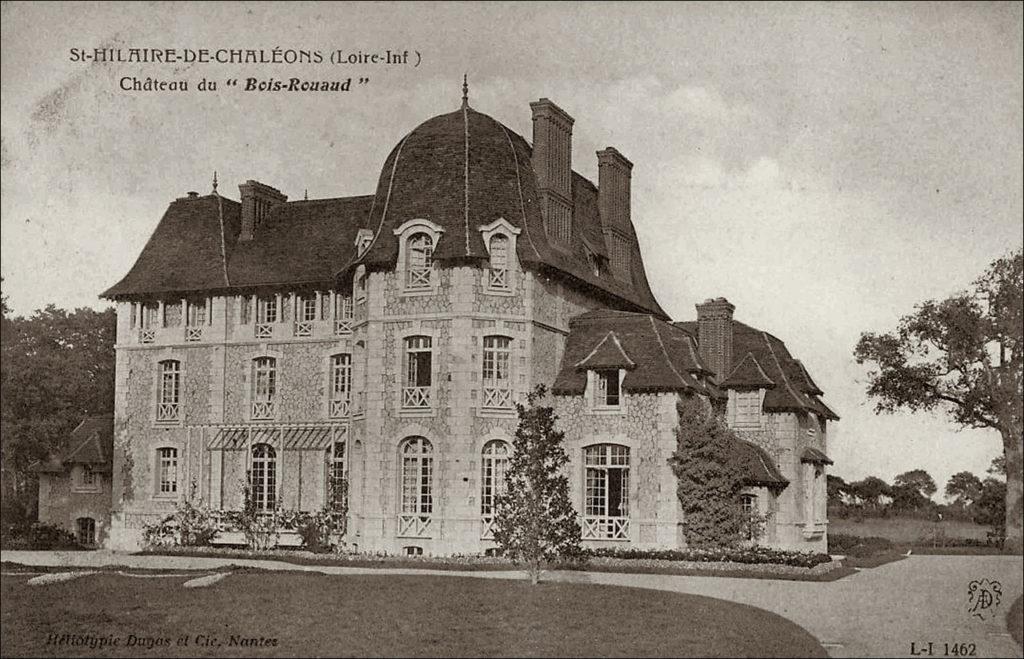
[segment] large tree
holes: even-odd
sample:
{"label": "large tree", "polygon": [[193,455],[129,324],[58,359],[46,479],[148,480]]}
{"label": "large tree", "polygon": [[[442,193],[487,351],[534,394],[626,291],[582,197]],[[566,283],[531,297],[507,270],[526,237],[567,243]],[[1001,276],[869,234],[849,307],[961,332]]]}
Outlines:
{"label": "large tree", "polygon": [[875,476],[868,476],[861,480],[850,483],[848,487],[851,494],[863,503],[872,508],[877,508],[880,504],[880,498],[883,496],[891,496],[892,492],[890,486],[883,480]]}
{"label": "large tree", "polygon": [[1022,548],[1022,429],[1024,345],[1024,262],[1020,248],[1009,256],[996,260],[968,291],[960,292],[940,301],[929,300],[917,305],[915,312],[903,318],[893,333],[863,333],[854,352],[858,363],[870,364],[868,394],[877,400],[877,412],[944,410],[954,422],[964,427],[993,429],[1001,434],[1007,474],[1006,513],[1007,549],[1019,553]]}
{"label": "large tree", "polygon": [[915,469],[900,474],[895,477],[893,482],[894,486],[903,486],[911,488],[924,498],[930,498],[937,491],[937,487],[932,477],[923,469]]}
{"label": "large tree", "polygon": [[27,318],[12,316],[4,298],[2,332],[0,340],[0,447],[2,451],[3,523],[22,521],[34,515],[36,480],[27,467],[59,445],[86,415],[112,411],[114,395],[114,366],[115,314],[113,310],[100,311],[84,308],[69,312],[51,305]]}
{"label": "large tree", "polygon": [[945,495],[953,500],[954,504],[963,508],[966,508],[975,503],[980,495],[982,488],[982,482],[977,476],[968,471],[961,471],[952,475],[945,486]]}

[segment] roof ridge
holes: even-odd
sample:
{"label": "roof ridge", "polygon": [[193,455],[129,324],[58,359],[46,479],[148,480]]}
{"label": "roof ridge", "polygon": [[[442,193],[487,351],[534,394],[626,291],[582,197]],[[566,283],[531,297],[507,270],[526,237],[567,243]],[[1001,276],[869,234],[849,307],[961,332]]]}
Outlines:
{"label": "roof ridge", "polygon": [[524,231],[536,258],[541,260],[541,255],[532,238],[525,208],[525,202],[522,187],[522,181],[518,156],[508,128],[504,126],[501,122],[497,122],[505,135],[514,159],[517,185],[517,191],[519,199]]}
{"label": "roof ridge", "polygon": [[367,198],[371,198],[376,195],[365,194],[363,195],[354,195],[339,197],[333,197],[310,199],[299,199],[283,202],[283,206],[294,204],[312,204],[336,201],[346,201]]}
{"label": "roof ridge", "polygon": [[230,286],[226,248],[226,241],[223,208],[222,202],[218,193],[215,190],[213,194],[218,198],[218,212],[220,231],[220,242],[222,261],[222,269],[226,288]]}
{"label": "roof ridge", "polygon": [[[413,132],[411,132],[402,139],[397,148],[391,170],[388,182],[388,188],[385,196],[384,205],[378,227],[370,243],[364,250],[362,255],[358,256],[350,265],[357,263],[362,259],[362,257],[369,253],[381,234],[384,225],[392,191],[398,163],[400,159],[402,151],[406,142]],[[373,202],[371,206],[369,217],[371,218],[377,195],[375,193]]]}
{"label": "roof ridge", "polygon": [[762,331],[761,333],[772,357],[775,361],[783,380],[784,384],[794,399],[801,407],[806,407],[800,397],[793,388],[785,371],[782,366],[780,361],[767,337],[768,333]]}
{"label": "roof ridge", "polygon": [[649,315],[648,317],[656,338],[661,349],[666,362],[669,366],[671,370],[677,377],[682,385],[690,390],[692,388],[674,366],[658,330],[653,317]]}
{"label": "roof ridge", "polygon": [[464,105],[462,109],[462,114],[464,126],[464,213],[465,235],[465,243],[466,255],[470,254],[469,202],[469,163],[470,137],[468,113],[468,106]]}
{"label": "roof ridge", "polygon": [[609,330],[601,340],[595,346],[588,355],[574,364],[577,368],[583,365],[594,356],[610,336],[616,347],[631,368],[635,368],[637,364],[627,353],[613,330]]}

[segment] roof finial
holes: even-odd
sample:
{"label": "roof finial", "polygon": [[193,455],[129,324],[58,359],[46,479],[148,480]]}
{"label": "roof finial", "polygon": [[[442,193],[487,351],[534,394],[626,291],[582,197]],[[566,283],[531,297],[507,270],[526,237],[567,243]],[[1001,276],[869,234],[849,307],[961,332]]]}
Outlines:
{"label": "roof finial", "polygon": [[304,200],[307,201],[308,201],[308,188],[304,190]]}
{"label": "roof finial", "polygon": [[212,181],[213,193],[215,194],[217,193],[218,183],[217,173],[215,169],[213,176],[213,183]]}
{"label": "roof finial", "polygon": [[467,109],[468,105],[468,77],[464,72],[464,79],[462,89],[463,93],[462,100],[462,107]]}

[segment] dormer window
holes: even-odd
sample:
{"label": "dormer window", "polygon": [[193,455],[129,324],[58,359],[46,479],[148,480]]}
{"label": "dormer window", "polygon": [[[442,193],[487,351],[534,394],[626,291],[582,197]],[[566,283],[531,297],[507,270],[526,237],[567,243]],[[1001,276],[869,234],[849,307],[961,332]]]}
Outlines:
{"label": "dormer window", "polygon": [[761,423],[761,391],[757,389],[750,390],[739,390],[735,391],[735,421],[734,428],[743,430],[755,430],[760,429]]}
{"label": "dormer window", "polygon": [[425,233],[416,233],[408,239],[406,253],[406,290],[430,289],[431,285],[433,242],[432,238]]}
{"label": "dormer window", "polygon": [[367,277],[365,265],[359,265],[355,272],[353,283],[353,295],[355,303],[360,303],[365,302],[367,293]]}
{"label": "dormer window", "polygon": [[620,371],[611,369],[594,370],[595,387],[594,398],[594,403],[595,407],[604,408],[616,408],[620,406],[621,399],[620,392]]}
{"label": "dormer window", "polygon": [[363,228],[358,231],[355,241],[356,251],[357,257],[361,257],[369,247],[372,242],[373,234],[369,229]]}
{"label": "dormer window", "polygon": [[509,289],[508,264],[508,246],[509,242],[508,237],[503,234],[496,234],[490,238],[489,246],[490,266],[488,281],[488,287],[495,289]]}
{"label": "dormer window", "polygon": [[516,254],[516,240],[520,230],[503,218],[498,219],[486,225],[478,226],[483,242],[488,251],[488,261],[483,280],[485,290],[488,294],[503,295],[511,295],[515,287],[515,281],[514,277],[517,265]]}

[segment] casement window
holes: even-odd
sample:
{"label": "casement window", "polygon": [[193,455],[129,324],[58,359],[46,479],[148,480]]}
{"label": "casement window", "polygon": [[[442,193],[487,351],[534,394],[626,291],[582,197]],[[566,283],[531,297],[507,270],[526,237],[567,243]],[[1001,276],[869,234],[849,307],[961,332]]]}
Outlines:
{"label": "casement window", "polygon": [[629,538],[629,481],[630,451],[628,447],[614,444],[600,444],[586,447],[584,451],[585,474],[584,511],[582,530],[582,539],[601,539],[624,540]]}
{"label": "casement window", "polygon": [[433,269],[432,265],[433,251],[433,238],[426,233],[421,232],[413,235],[408,239],[406,247],[406,290],[428,290],[432,287],[431,274]]}
{"label": "casement window", "polygon": [[503,234],[495,234],[490,239],[488,248],[489,254],[488,288],[495,290],[508,290],[510,286],[509,259],[509,238]]}
{"label": "casement window", "polygon": [[142,303],[141,314],[141,325],[139,339],[141,343],[154,343],[156,330],[159,325],[159,304],[155,302],[147,302]]}
{"label": "casement window", "polygon": [[761,398],[759,390],[735,391],[735,428],[740,429],[759,429],[761,425]]}
{"label": "casement window", "polygon": [[262,512],[270,512],[276,508],[277,496],[276,451],[271,445],[260,443],[252,446],[252,453],[249,482],[252,501],[256,510]]}
{"label": "casement window", "polygon": [[203,327],[207,324],[208,318],[207,300],[203,298],[187,301],[185,340],[190,342],[202,340]]}
{"label": "casement window", "polygon": [[351,355],[347,353],[333,355],[330,359],[329,418],[344,418],[349,416],[352,390],[352,364]]}
{"label": "casement window", "polygon": [[252,397],[252,420],[270,420],[275,418],[276,386],[277,382],[276,373],[276,359],[272,357],[260,357],[253,360]]}
{"label": "casement window", "polygon": [[294,333],[296,337],[310,337],[313,333],[313,324],[317,319],[317,299],[315,295],[310,294],[306,295],[298,296],[296,300],[296,316],[294,324]]}
{"label": "casement window", "polygon": [[484,446],[481,459],[481,493],[482,539],[493,539],[493,531],[496,500],[505,490],[510,451],[508,443],[500,440],[490,440]]}
{"label": "casement window", "polygon": [[513,405],[512,394],[511,363],[511,353],[512,339],[504,336],[484,336],[483,343],[482,376],[483,396],[483,408],[511,409]]}
{"label": "casement window", "polygon": [[176,360],[165,360],[158,363],[159,376],[156,421],[160,423],[178,423],[181,419],[181,407],[180,403],[181,387],[181,369],[180,362]]}
{"label": "casement window", "polygon": [[72,471],[72,490],[79,492],[97,492],[100,488],[100,474],[92,469],[90,465],[87,464],[83,465],[76,465]]}
{"label": "casement window", "polygon": [[620,378],[620,371],[617,369],[601,369],[593,371],[594,392],[593,397],[593,406],[599,408],[619,408],[621,403]]}
{"label": "casement window", "polygon": [[403,441],[400,449],[401,471],[401,510],[398,522],[398,537],[430,537],[433,506],[432,490],[433,460],[431,443],[423,437],[412,437]]}
{"label": "casement window", "polygon": [[414,336],[405,338],[405,381],[402,393],[402,408],[429,408],[431,404],[432,364],[432,339],[428,336]]}
{"label": "casement window", "polygon": [[95,519],[88,517],[81,517],[76,519],[76,539],[79,544],[85,546],[91,546],[96,544],[96,526]]}
{"label": "casement window", "polygon": [[336,293],[334,303],[335,307],[334,324],[334,334],[348,334],[352,332],[354,315],[353,312],[353,301],[351,297]]}
{"label": "casement window", "polygon": [[178,490],[178,449],[170,447],[157,448],[157,494],[164,496],[172,496],[177,494]]}
{"label": "casement window", "polygon": [[163,327],[179,327],[182,323],[182,303],[178,301],[164,303],[164,318]]}
{"label": "casement window", "polygon": [[280,310],[278,306],[278,299],[276,295],[258,296],[256,299],[256,315],[255,334],[256,338],[273,338],[273,324],[278,322]]}
{"label": "casement window", "polygon": [[746,540],[752,541],[757,539],[761,525],[758,519],[759,512],[760,514],[758,499],[757,495],[751,494],[742,494],[740,498],[740,504],[744,519],[743,534]]}
{"label": "casement window", "polygon": [[346,510],[347,498],[347,486],[345,442],[335,442],[329,454],[328,491],[328,505],[332,513],[341,513]]}
{"label": "casement window", "polygon": [[367,275],[365,267],[361,265],[357,267],[354,275],[353,284],[353,294],[355,303],[360,303],[365,302],[367,295]]}

